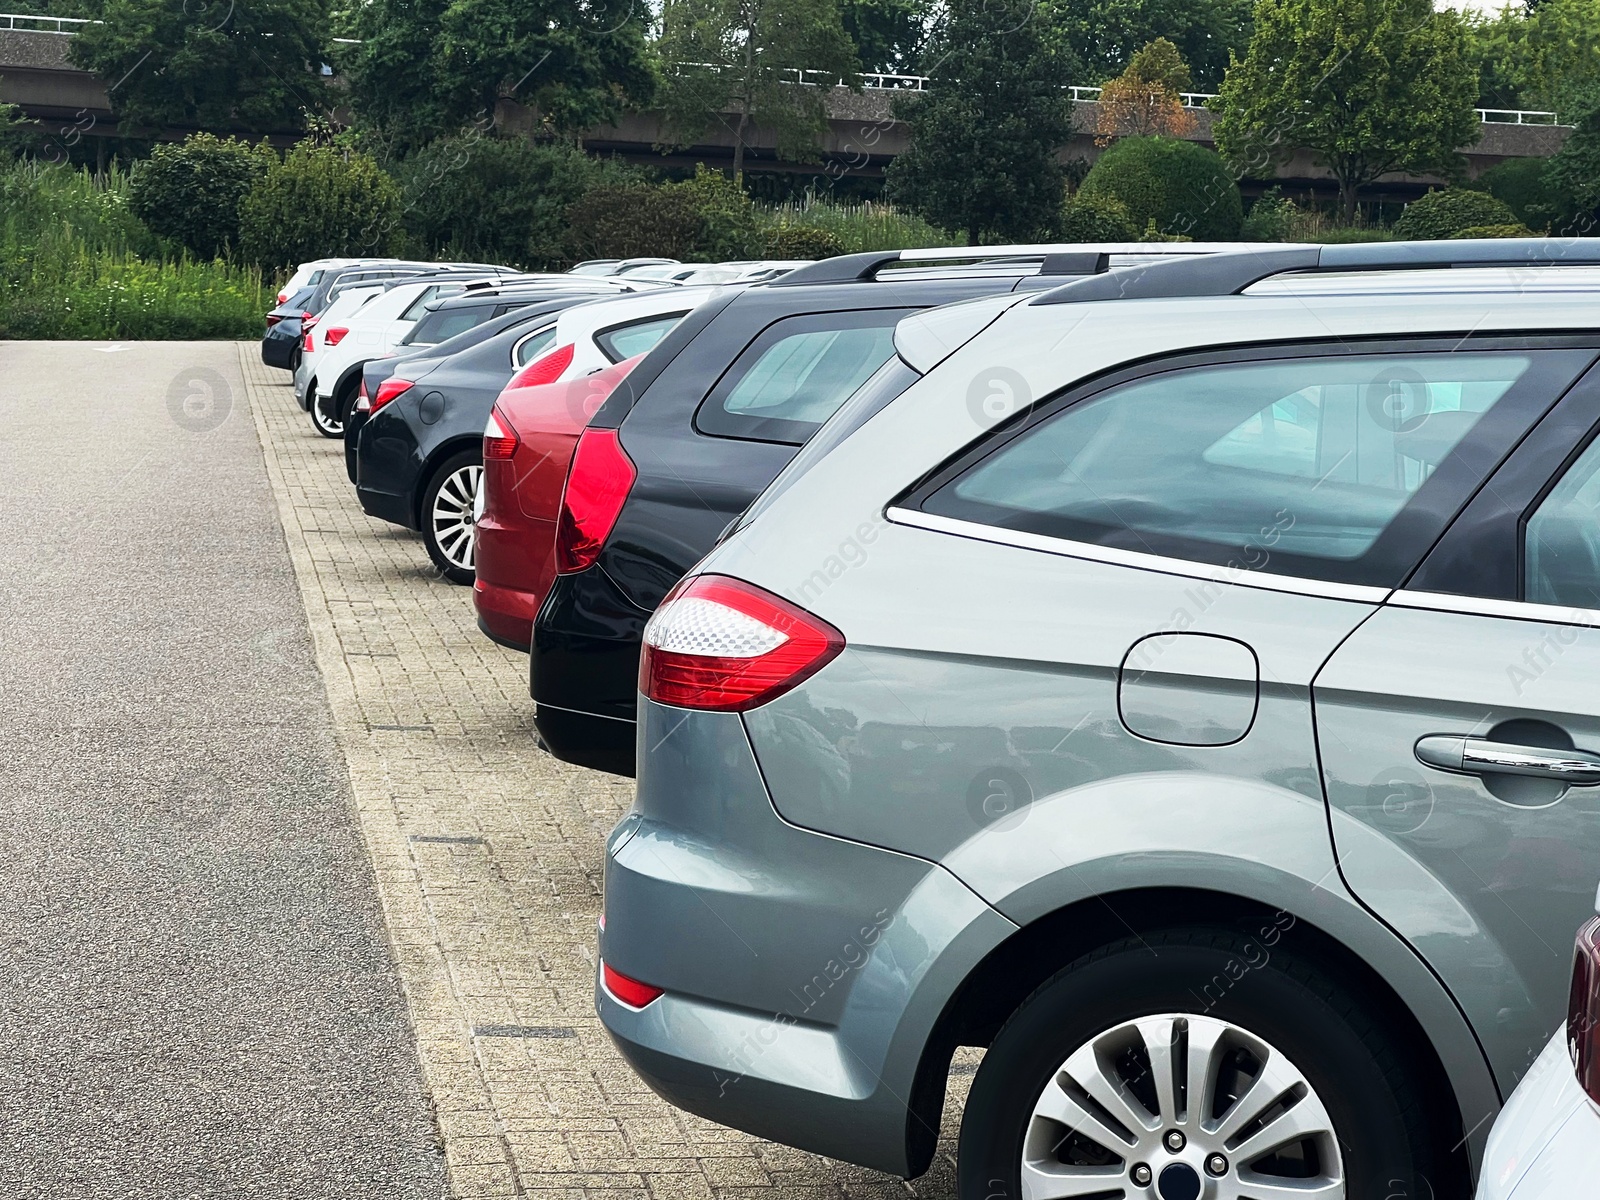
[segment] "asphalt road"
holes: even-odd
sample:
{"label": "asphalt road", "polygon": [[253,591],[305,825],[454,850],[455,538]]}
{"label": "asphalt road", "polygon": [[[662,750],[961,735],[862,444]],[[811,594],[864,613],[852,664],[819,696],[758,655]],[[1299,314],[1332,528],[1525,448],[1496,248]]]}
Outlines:
{"label": "asphalt road", "polygon": [[287,554],[231,344],[138,344],[109,354],[94,344],[0,343],[0,938],[0,1198],[439,1197],[445,1182],[411,1034]]}

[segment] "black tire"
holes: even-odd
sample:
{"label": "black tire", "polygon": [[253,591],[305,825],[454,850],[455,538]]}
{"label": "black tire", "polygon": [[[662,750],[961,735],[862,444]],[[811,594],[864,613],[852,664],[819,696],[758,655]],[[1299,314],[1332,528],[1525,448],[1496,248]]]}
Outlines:
{"label": "black tire", "polygon": [[309,413],[313,428],[324,438],[342,440],[344,431],[344,422],[338,406],[338,398],[325,399],[313,392],[310,395]]}
{"label": "black tire", "polygon": [[[482,456],[478,450],[464,450],[451,456],[434,471],[423,494],[420,514],[423,537],[429,556],[442,577],[457,585],[471,585],[475,580],[474,555],[473,503],[482,475]],[[455,519],[462,516],[466,518],[465,522]]]}
{"label": "black tire", "polygon": [[[1381,1007],[1336,982],[1331,974],[1271,925],[1259,936],[1227,928],[1174,929],[1123,940],[1085,955],[1038,987],[997,1033],[973,1082],[960,1132],[958,1178],[960,1200],[1022,1200],[1022,1155],[1051,1167],[1106,1170],[1109,1195],[1163,1197],[1162,1172],[1180,1161],[1159,1141],[1150,1151],[1147,1134],[1107,1159],[1096,1143],[1068,1135],[1070,1126],[1035,1120],[1035,1106],[1075,1052],[1134,1019],[1169,1013],[1188,1017],[1172,1026],[1198,1038],[1219,1022],[1277,1052],[1275,1069],[1296,1068],[1331,1122],[1332,1136],[1225,1164],[1230,1174],[1210,1185],[1221,1195],[1233,1195],[1241,1171],[1292,1176],[1295,1170],[1335,1175],[1342,1170],[1346,1200],[1445,1200],[1456,1193],[1440,1186],[1455,1170],[1439,1142],[1456,1105],[1444,1094],[1425,1106],[1421,1069],[1398,1033],[1382,1025]],[[1243,1051],[1242,1064],[1211,1096],[1213,1118],[1251,1101],[1250,1053]],[[1212,1151],[1191,1122],[1173,1193],[1184,1195]],[[1141,1042],[1115,1067],[1131,1095],[1141,1069],[1154,1081],[1160,1071],[1138,1055]],[[1317,1145],[1337,1146],[1338,1163]]]}
{"label": "black tire", "polygon": [[302,352],[298,345],[291,352],[288,367],[291,376],[298,371],[302,358]]}

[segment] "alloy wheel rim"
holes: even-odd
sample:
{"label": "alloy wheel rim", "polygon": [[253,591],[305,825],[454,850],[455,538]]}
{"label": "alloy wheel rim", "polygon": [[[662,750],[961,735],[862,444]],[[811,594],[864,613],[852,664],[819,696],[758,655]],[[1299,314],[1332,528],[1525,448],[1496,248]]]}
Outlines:
{"label": "alloy wheel rim", "polygon": [[444,557],[455,567],[465,570],[474,570],[475,517],[474,505],[483,470],[482,465],[470,465],[459,468],[446,477],[436,494],[432,509],[432,527],[435,541]]}
{"label": "alloy wheel rim", "polygon": [[343,433],[343,422],[332,416],[327,412],[320,397],[313,395],[312,404],[313,418],[319,428],[335,433]]}
{"label": "alloy wheel rim", "polygon": [[1196,1015],[1162,1014],[1127,1021],[1088,1040],[1057,1069],[1034,1104],[1022,1148],[1021,1183],[1024,1200],[1059,1200],[1093,1196],[1191,1200],[1343,1200],[1347,1191],[1338,1141],[1329,1113],[1301,1069],[1266,1041],[1229,1022]]}

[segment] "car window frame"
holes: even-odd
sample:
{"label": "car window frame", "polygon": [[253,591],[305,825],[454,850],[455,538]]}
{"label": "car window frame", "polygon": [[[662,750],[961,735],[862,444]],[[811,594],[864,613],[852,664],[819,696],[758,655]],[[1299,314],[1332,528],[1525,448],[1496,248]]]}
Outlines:
{"label": "car window frame", "polygon": [[[1524,376],[1498,400],[1391,519],[1362,556],[1345,560],[1273,553],[1271,573],[1309,587],[1375,589],[1384,594],[1405,587],[1518,446],[1594,370],[1600,342],[1596,335],[1543,335],[1487,333],[1365,337],[1251,344],[1189,351],[1120,366],[1047,395],[972,440],[901,492],[888,506],[944,522],[954,520],[1027,540],[1078,546],[1116,556],[1131,553],[1120,547],[1077,542],[1059,535],[950,516],[923,508],[937,492],[965,475],[1022,434],[1066,409],[1127,385],[1186,370],[1307,358],[1424,355],[1457,352],[1567,352],[1588,357],[1551,378],[1553,359],[1535,359]],[[1191,539],[1180,548],[1182,539],[1156,535],[1150,539],[1157,548],[1139,556],[1207,571],[1259,568],[1262,564],[1240,563],[1241,548]]]}
{"label": "car window frame", "polygon": [[548,322],[543,324],[535,323],[535,327],[527,331],[512,343],[508,356],[513,371],[519,371],[530,364],[518,361],[518,355],[522,346],[528,341],[539,334],[547,332],[553,332],[557,323],[559,313],[552,313]]}
{"label": "car window frame", "polygon": [[[767,417],[738,417],[728,413],[722,404],[769,350],[792,334],[884,328],[892,330],[900,321],[925,311],[927,306],[877,305],[826,309],[780,315],[757,331],[730,361],[695,407],[691,425],[699,435],[724,439],[803,447],[827,422],[803,422]],[[846,322],[867,314],[884,315],[884,322]],[[838,410],[855,390],[841,398]],[[867,376],[871,379],[883,364]],[[808,323],[816,328],[801,328]]]}
{"label": "car window frame", "polygon": [[[670,319],[675,323],[662,333],[656,344],[660,343],[693,308],[690,304],[680,311],[667,311],[616,323],[594,331],[592,339],[605,357],[613,364],[624,360],[619,351],[606,340],[613,334],[643,325],[652,324]],[[650,351],[639,351],[625,357],[634,357]]]}

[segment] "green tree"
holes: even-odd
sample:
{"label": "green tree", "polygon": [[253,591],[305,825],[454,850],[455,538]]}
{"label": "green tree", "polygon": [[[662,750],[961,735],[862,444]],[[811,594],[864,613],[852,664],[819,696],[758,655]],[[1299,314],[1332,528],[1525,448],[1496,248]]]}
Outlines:
{"label": "green tree", "polygon": [[1020,241],[1049,232],[1059,219],[1066,178],[1055,152],[1070,139],[1072,102],[1067,88],[1077,71],[1077,61],[1057,43],[1047,39],[1027,0],[951,0],[946,20],[936,29],[928,52],[930,81],[927,91],[898,100],[894,111],[909,124],[910,144],[886,169],[886,187],[897,204],[939,226],[964,232],[971,246],[993,237]]}
{"label": "green tree", "polygon": [[325,58],[321,37],[328,24],[323,0],[90,0],[77,8],[78,14],[99,18],[102,23],[83,26],[71,40],[68,54],[73,62],[106,82],[113,109],[124,126],[153,130],[175,126],[252,132],[291,131],[303,128],[302,111],[326,108],[326,93],[320,70]]}
{"label": "green tree", "polygon": [[1600,0],[1545,0],[1529,8],[1507,7],[1492,16],[1477,15],[1468,21],[1469,53],[1479,74],[1479,102],[1486,107],[1547,109],[1563,114],[1583,102],[1584,94],[1597,77],[1596,64],[1600,59]]}
{"label": "green tree", "polygon": [[241,246],[246,259],[271,270],[326,256],[379,255],[392,248],[401,225],[400,189],[371,157],[347,149],[303,141],[259,179],[240,204]]}
{"label": "green tree", "polygon": [[1174,44],[1193,73],[1195,90],[1212,90],[1221,82],[1232,52],[1242,52],[1250,37],[1252,0],[1041,0],[1039,19],[1082,64],[1082,76],[1071,83],[1089,85],[1102,83],[1124,71],[1137,50],[1160,37]]}
{"label": "green tree", "polygon": [[655,84],[644,39],[647,11],[641,6],[619,6],[603,0],[373,0],[356,8],[350,30],[361,42],[341,58],[349,80],[351,106],[361,119],[401,148],[472,125],[482,130],[494,125],[501,100],[513,100],[537,115],[544,135],[572,136],[591,126],[611,122],[649,101]]}
{"label": "green tree", "polygon": [[1248,54],[1231,66],[1213,105],[1218,113],[1213,128],[1218,147],[1241,174],[1260,173],[1275,162],[1287,161],[1296,148],[1309,148],[1338,181],[1343,219],[1353,222],[1360,188],[1391,172],[1458,174],[1464,161],[1458,150],[1480,136],[1474,106],[1477,85],[1468,59],[1464,23],[1455,12],[1433,10],[1429,0],[1258,0]]}
{"label": "green tree", "polygon": [[855,46],[861,67],[865,71],[896,74],[912,72],[925,38],[929,5],[923,0],[842,0],[841,12],[843,28]]}
{"label": "green tree", "polygon": [[156,145],[148,159],[138,162],[131,171],[128,186],[129,208],[156,234],[179,243],[200,259],[218,258],[239,245],[239,206],[254,184],[276,164],[278,158],[264,142],[254,146],[235,138],[221,139],[209,133],[195,133],[182,142]]}
{"label": "green tree", "polygon": [[[836,77],[856,87],[857,59],[842,23],[839,0],[664,0],[658,49],[664,70],[660,96],[668,127],[680,144],[692,143],[717,121],[725,122],[734,140],[734,179],[741,179],[746,145],[757,123],[776,132],[779,154],[805,160],[817,157],[826,122],[827,85]],[[797,86],[796,71],[809,68],[823,73],[822,87]]]}
{"label": "green tree", "polygon": [[1551,224],[1551,231],[1593,236],[1600,219],[1600,84],[1576,98],[1572,117],[1575,127],[1557,154],[1551,158],[1541,178],[1551,193],[1547,204],[1560,210]]}

